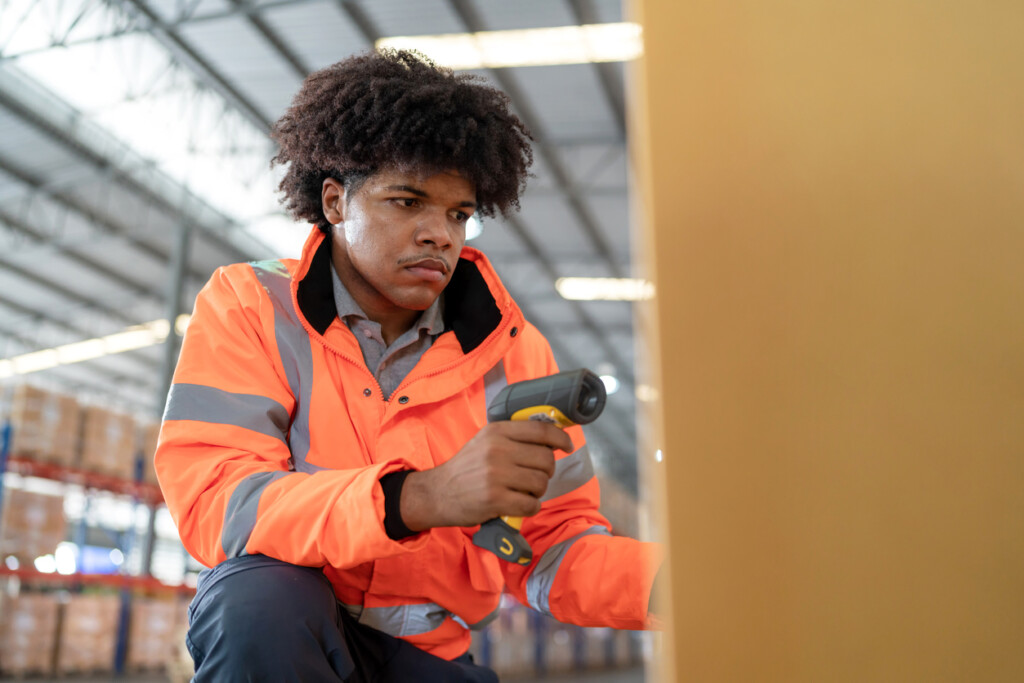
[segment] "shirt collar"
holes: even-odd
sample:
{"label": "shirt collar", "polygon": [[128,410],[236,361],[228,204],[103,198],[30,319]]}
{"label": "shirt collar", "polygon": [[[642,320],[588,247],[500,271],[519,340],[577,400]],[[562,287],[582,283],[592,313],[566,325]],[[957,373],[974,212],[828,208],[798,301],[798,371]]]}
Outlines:
{"label": "shirt collar", "polygon": [[[338,317],[348,325],[350,321],[344,320],[350,316],[364,320],[368,320],[367,316],[345,287],[332,263],[331,272],[333,295]],[[443,294],[438,296],[430,306],[422,312],[414,328],[424,330],[430,335],[436,336],[445,331],[442,304]]]}

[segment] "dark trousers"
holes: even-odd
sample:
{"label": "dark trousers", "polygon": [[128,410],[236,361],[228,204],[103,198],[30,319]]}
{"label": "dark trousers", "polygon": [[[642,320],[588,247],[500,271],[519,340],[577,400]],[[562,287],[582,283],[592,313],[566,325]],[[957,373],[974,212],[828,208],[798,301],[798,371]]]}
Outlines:
{"label": "dark trousers", "polygon": [[259,555],[233,558],[202,574],[195,597],[189,609],[190,626],[186,643],[196,665],[195,683],[226,683],[238,681],[260,681],[270,683],[303,682],[389,683],[411,681],[429,683],[497,683],[498,677],[491,669],[475,665],[468,654],[450,662],[424,652],[406,642],[356,622],[336,600],[331,585],[319,569],[296,566]]}

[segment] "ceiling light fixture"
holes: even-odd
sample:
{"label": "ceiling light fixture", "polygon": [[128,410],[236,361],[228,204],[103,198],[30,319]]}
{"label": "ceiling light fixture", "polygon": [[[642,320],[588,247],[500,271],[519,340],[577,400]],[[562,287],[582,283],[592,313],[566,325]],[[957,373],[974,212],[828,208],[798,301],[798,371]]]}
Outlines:
{"label": "ceiling light fixture", "polygon": [[579,277],[564,277],[557,279],[555,285],[559,294],[564,298],[570,300],[640,301],[651,299],[654,294],[654,284],[646,280],[634,278],[601,278]]}
{"label": "ceiling light fixture", "polygon": [[[105,336],[72,343],[19,355],[0,361],[0,379],[42,371],[61,365],[67,365],[155,345],[163,342],[167,337],[169,326],[166,319],[160,319],[128,327],[121,331]],[[187,327],[190,315],[182,314],[175,320],[175,327],[179,334]]]}
{"label": "ceiling light fixture", "polygon": [[441,65],[458,70],[626,61],[641,57],[643,50],[641,25],[634,23],[622,22],[514,30],[490,31],[471,33],[388,37],[376,41],[376,48],[410,49],[420,51]]}

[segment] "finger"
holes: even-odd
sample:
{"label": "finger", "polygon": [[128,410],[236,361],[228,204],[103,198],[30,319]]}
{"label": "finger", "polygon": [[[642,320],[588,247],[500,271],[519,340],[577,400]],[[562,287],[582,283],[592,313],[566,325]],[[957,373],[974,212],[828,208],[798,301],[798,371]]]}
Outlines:
{"label": "finger", "polygon": [[503,502],[500,507],[500,512],[499,516],[512,516],[527,517],[538,513],[541,508],[541,503],[539,499],[531,495],[514,491],[510,491],[508,496]]}
{"label": "finger", "polygon": [[512,463],[519,467],[541,472],[548,479],[555,474],[555,458],[552,449],[546,446],[518,443]]}
{"label": "finger", "polygon": [[553,424],[534,420],[525,420],[523,421],[510,421],[503,423],[503,434],[507,437],[520,442],[538,444],[572,453],[573,447],[572,440],[564,430]]}
{"label": "finger", "polygon": [[525,493],[538,498],[542,497],[546,491],[550,477],[546,472],[534,468],[517,467],[514,473],[513,479],[509,481],[508,488],[518,492]]}

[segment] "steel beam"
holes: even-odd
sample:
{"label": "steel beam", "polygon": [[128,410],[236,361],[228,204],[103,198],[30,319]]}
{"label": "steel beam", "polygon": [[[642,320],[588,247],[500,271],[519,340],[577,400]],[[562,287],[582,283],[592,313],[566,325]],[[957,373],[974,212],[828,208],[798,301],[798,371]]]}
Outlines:
{"label": "steel beam", "polygon": [[[312,71],[302,60],[285,42],[268,23],[257,12],[245,14],[246,19],[292,69],[302,80]],[[236,10],[247,7],[246,3],[241,0],[229,0]]]}
{"label": "steel beam", "polygon": [[[604,260],[615,277],[625,277],[624,272],[617,259],[614,251],[601,232],[596,220],[576,190],[575,186],[560,159],[544,143],[544,136],[537,116],[528,103],[524,94],[507,70],[490,68],[489,73],[502,90],[510,97],[520,117],[539,141],[535,148],[551,172],[557,184],[564,192],[567,199],[599,257]],[[478,32],[486,30],[470,0],[447,0],[455,12],[469,32]]]}
{"label": "steel beam", "polygon": [[[34,110],[25,102],[23,97],[16,97],[0,86],[0,105],[86,162],[98,173],[110,173],[117,182],[152,205],[172,215],[182,215],[182,205],[174,203],[168,195],[148,186],[138,179],[140,168],[123,168],[123,163],[107,154],[103,154],[81,140],[76,134],[82,127],[82,115],[68,111],[64,121],[58,119],[59,114],[49,109],[45,117]],[[247,261],[252,257],[223,237],[224,226],[233,226],[233,221],[225,216],[218,216],[217,226],[208,225],[194,217],[194,221],[202,228],[205,238],[221,250],[225,251],[232,261]],[[200,205],[212,212],[205,203],[178,183],[160,174],[163,180],[185,198],[185,205]],[[43,179],[36,179],[36,187],[49,189]],[[123,155],[131,153],[123,143],[117,143]]]}
{"label": "steel beam", "polygon": [[149,32],[174,55],[177,61],[187,67],[212,89],[217,92],[256,127],[268,133],[272,126],[272,122],[261,110],[239,91],[177,33],[175,28],[165,25],[144,0],[120,0],[123,7],[128,5],[150,22]]}
{"label": "steel beam", "polygon": [[[609,110],[616,122],[622,140],[626,139],[625,102],[623,88],[611,63],[592,63],[602,87],[602,92],[607,103]],[[567,0],[573,15],[578,23],[582,25],[599,23],[590,0]]]}

